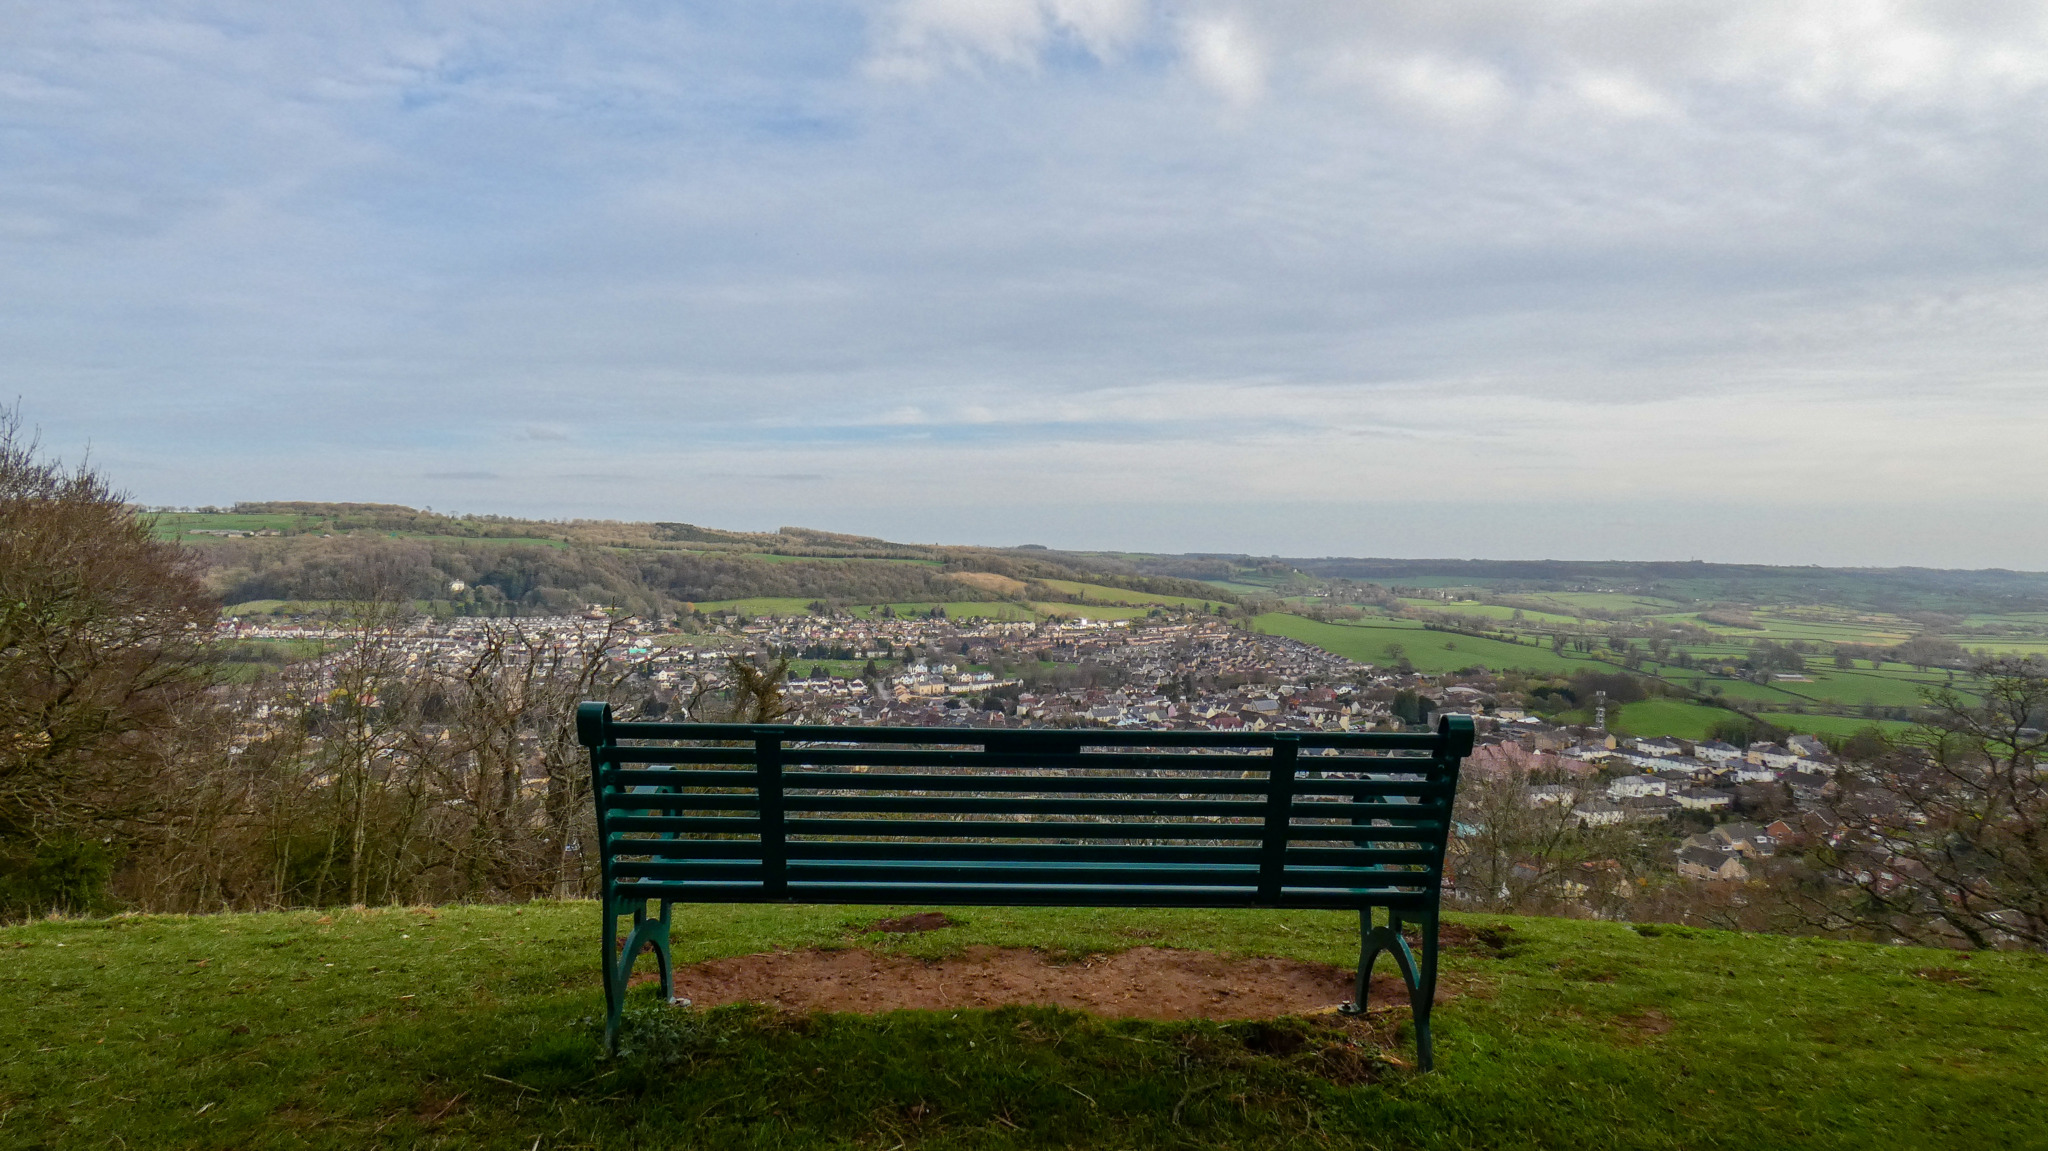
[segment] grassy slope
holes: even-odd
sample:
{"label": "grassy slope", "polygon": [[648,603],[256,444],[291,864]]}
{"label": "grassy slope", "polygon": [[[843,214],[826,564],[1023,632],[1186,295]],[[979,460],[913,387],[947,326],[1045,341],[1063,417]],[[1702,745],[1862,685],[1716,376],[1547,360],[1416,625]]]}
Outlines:
{"label": "grassy slope", "polygon": [[1739,718],[1728,710],[1671,699],[1649,699],[1609,708],[1610,728],[1618,733],[1640,736],[1670,736],[1693,741],[1703,740],[1716,722]]}
{"label": "grassy slope", "polygon": [[1106,603],[1132,605],[1157,605],[1187,607],[1205,607],[1214,602],[1191,597],[1126,590],[1103,585],[1056,579],[1043,580],[1047,585],[1068,593],[1082,596],[1084,600],[1094,603]]}
{"label": "grassy slope", "polygon": [[1553,654],[1548,646],[1518,645],[1457,634],[1425,630],[1410,622],[1388,620],[1328,624],[1285,613],[1269,613],[1256,616],[1252,623],[1258,631],[1305,641],[1347,658],[1383,666],[1396,662],[1389,648],[1396,644],[1419,672],[1436,673],[1480,664],[1496,671],[1511,668],[1567,672],[1587,667],[1608,670],[1590,661]]}
{"label": "grassy slope", "polygon": [[[1454,917],[1512,927],[1505,954],[1480,946],[1447,955],[1447,980],[1463,992],[1438,1009],[1439,1073],[1424,1077],[1386,1066],[1376,1083],[1341,1087],[1318,1073],[1315,1054],[1261,1055],[1248,1025],[1111,1023],[1051,1010],[964,1011],[778,1021],[735,1011],[669,1014],[641,991],[642,1017],[696,1037],[686,1068],[603,1060],[588,1017],[599,1011],[591,904],[41,922],[0,932],[0,1145],[47,1147],[1066,1147],[1878,1147],[2023,1146],[2036,1139],[2048,1062],[2048,962],[2037,956],[1953,954],[1833,942],[1553,920]],[[964,910],[967,927],[896,939],[851,934],[872,909],[684,908],[679,960],[855,942],[931,955],[979,944],[1038,946],[1074,954],[1152,943],[1346,962],[1354,948],[1354,920],[1338,913]]]}
{"label": "grassy slope", "polygon": [[1897,735],[1913,729],[1914,725],[1905,721],[1875,720],[1859,717],[1804,714],[1764,711],[1758,713],[1759,717],[1776,726],[1792,732],[1820,735],[1851,736],[1871,727],[1875,727],[1889,734]]}

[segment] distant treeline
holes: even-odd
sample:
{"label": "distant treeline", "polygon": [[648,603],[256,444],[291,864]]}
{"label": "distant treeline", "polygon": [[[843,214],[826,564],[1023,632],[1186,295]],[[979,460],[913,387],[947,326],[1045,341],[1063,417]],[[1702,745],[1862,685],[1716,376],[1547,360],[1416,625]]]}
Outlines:
{"label": "distant treeline", "polygon": [[1671,562],[1428,560],[1317,558],[1284,561],[1303,573],[1323,578],[1342,578],[1386,584],[1423,580],[1467,580],[1500,593],[1573,590],[1615,590],[1687,600],[1787,604],[1833,604],[1904,613],[1925,610],[2048,610],[2048,574],[1992,569],[1975,570],[1834,568]]}
{"label": "distant treeline", "polygon": [[535,521],[493,516],[447,516],[395,505],[269,502],[236,504],[234,513],[295,517],[283,535],[207,541],[202,548],[209,588],[225,602],[355,599],[368,593],[447,601],[492,615],[506,609],[561,611],[598,603],[640,614],[672,611],[684,603],[778,596],[854,604],[995,600],[999,594],[949,577],[953,573],[989,572],[1022,581],[1075,580],[1148,593],[1233,602],[1236,597],[1190,579],[1144,571],[1119,558],[1101,560],[1038,549],[999,549],[898,544],[867,537],[786,526],[773,533],[728,532],[679,522]]}
{"label": "distant treeline", "polygon": [[669,551],[620,551],[596,547],[501,544],[445,538],[411,539],[337,536],[232,540],[207,546],[208,585],[228,604],[257,600],[326,600],[355,598],[372,588],[410,597],[554,611],[576,609],[592,603],[617,606],[635,614],[672,611],[681,603],[756,597],[802,597],[868,603],[991,599],[991,594],[946,577],[941,569],[919,564],[833,560],[771,560],[748,554],[701,555]]}

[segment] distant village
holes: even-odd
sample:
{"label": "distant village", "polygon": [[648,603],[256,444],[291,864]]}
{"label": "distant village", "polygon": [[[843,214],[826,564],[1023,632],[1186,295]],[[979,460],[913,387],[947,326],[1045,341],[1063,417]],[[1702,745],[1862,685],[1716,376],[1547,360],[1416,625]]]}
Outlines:
{"label": "distant village", "polygon": [[[1595,727],[1558,727],[1530,713],[1487,672],[1430,676],[1359,664],[1300,641],[1250,632],[1219,618],[1190,612],[1139,619],[1004,622],[924,616],[866,619],[847,616],[618,620],[595,608],[582,615],[519,620],[526,632],[552,634],[562,644],[602,644],[642,687],[643,715],[687,719],[686,700],[718,698],[734,656],[762,665],[787,661],[784,697],[790,721],[846,725],[988,728],[1114,728],[1273,731],[1356,731],[1430,728],[1442,714],[1470,714],[1481,734],[1466,779],[1520,781],[1527,810],[1565,815],[1582,828],[1633,827],[1666,850],[1675,876],[1708,883],[1749,880],[1756,865],[1793,836],[1828,836],[1839,830],[1840,764],[1819,739],[1794,735],[1783,745],[1620,737]],[[420,618],[394,640],[410,661],[463,660],[484,640],[494,620]],[[349,629],[321,621],[223,620],[222,639],[344,641]]]}

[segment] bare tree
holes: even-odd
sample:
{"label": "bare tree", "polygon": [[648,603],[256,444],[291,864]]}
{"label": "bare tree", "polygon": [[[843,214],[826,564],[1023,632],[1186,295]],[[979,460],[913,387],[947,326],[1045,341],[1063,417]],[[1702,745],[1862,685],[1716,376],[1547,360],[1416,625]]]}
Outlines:
{"label": "bare tree", "polygon": [[1981,948],[2009,944],[2048,949],[2048,770],[2042,765],[2048,737],[2048,662],[2003,656],[1977,665],[1981,703],[1945,689],[1928,693],[1929,716],[1879,761],[1851,804],[1848,834],[1837,847],[1817,849],[1813,857],[1851,898],[1831,900],[1828,910],[1840,922],[1911,939]]}
{"label": "bare tree", "polygon": [[180,721],[206,687],[203,645],[218,613],[186,552],[153,538],[150,524],[134,515],[123,497],[87,464],[70,469],[41,456],[35,439],[23,433],[17,412],[0,412],[0,902],[21,909],[89,901],[122,846],[160,814]]}
{"label": "bare tree", "polygon": [[1455,815],[1457,834],[1451,845],[1458,892],[1472,904],[1494,911],[1539,911],[1573,903],[1602,910],[1627,887],[1627,844],[1614,828],[1589,826],[1575,810],[1589,794],[1571,778],[1507,766],[1474,773],[1461,782]]}

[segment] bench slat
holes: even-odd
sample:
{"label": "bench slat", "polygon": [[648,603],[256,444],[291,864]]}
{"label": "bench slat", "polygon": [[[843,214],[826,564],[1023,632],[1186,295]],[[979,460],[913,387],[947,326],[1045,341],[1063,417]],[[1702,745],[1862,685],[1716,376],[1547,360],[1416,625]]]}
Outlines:
{"label": "bench slat", "polygon": [[[798,840],[786,842],[788,859],[833,859],[904,860],[944,859],[974,862],[1128,862],[1256,864],[1261,848],[1248,846],[1196,846],[1173,844],[1045,844],[1002,842]],[[685,859],[761,859],[759,841],[738,839],[615,839],[609,851],[612,858],[643,857]],[[1435,864],[1436,852],[1428,848],[1344,847],[1288,847],[1286,866],[1374,866],[1386,864]]]}
{"label": "bench slat", "polygon": [[[817,796],[784,794],[777,799],[782,812],[906,814],[1010,814],[1028,816],[1144,815],[1264,820],[1276,810],[1270,803],[1164,799],[1095,799],[915,796],[893,795]],[[1278,807],[1296,819],[1440,819],[1445,813],[1444,805],[1384,802],[1367,804],[1296,802]],[[637,792],[604,796],[604,806],[611,810],[671,811],[698,810],[744,810],[757,805],[744,796]]]}
{"label": "bench slat", "polygon": [[[1015,793],[1232,794],[1264,797],[1267,791],[1265,770],[1231,776],[1097,776],[934,774],[784,771],[784,790],[836,790],[965,791]],[[1303,771],[1293,786],[1295,795],[1360,796],[1409,795],[1439,797],[1449,794],[1452,784],[1444,778],[1374,779],[1324,779]],[[600,779],[605,784],[623,787],[753,787],[756,773],[687,769],[607,769]]]}
{"label": "bench slat", "polygon": [[[1262,776],[1272,757],[1262,754],[1182,754],[1135,752],[1085,753],[1054,755],[1002,752],[785,747],[784,762],[790,767],[946,768],[976,772],[1017,771],[1167,771],[1205,773],[1256,771]],[[727,747],[609,748],[600,749],[603,764],[615,768],[630,764],[742,766],[754,762],[752,751]],[[1303,771],[1418,774],[1436,770],[1437,759],[1426,756],[1309,756]]]}
{"label": "bench slat", "polygon": [[1214,907],[1258,907],[1341,910],[1370,906],[1418,910],[1435,907],[1435,892],[1394,888],[1372,889],[1284,889],[1276,901],[1261,901],[1254,887],[1075,887],[985,884],[877,884],[791,883],[781,900],[767,900],[759,884],[687,883],[650,881],[620,881],[615,887],[621,898],[672,900],[678,902],[733,903],[783,902],[801,904],[984,906]]}
{"label": "bench slat", "polygon": [[[1261,874],[1259,864],[1231,867],[1208,865],[1164,866],[1079,864],[1062,866],[1002,864],[974,865],[948,861],[886,862],[833,859],[789,862],[786,874],[788,885],[831,882],[855,883],[1036,884],[1080,886],[1260,886]],[[1290,868],[1284,888],[1380,888],[1392,886],[1419,887],[1435,883],[1435,872],[1382,868]],[[621,877],[682,880],[751,879],[762,875],[762,864],[730,861],[619,861],[614,872]]]}
{"label": "bench slat", "polygon": [[980,730],[957,728],[901,727],[822,727],[805,725],[710,724],[606,720],[604,734],[609,741],[630,740],[729,742],[750,743],[769,735],[786,745],[804,743],[816,745],[910,743],[949,747],[1000,746],[1038,755],[1074,747],[1189,747],[1264,750],[1290,738],[1304,748],[1330,748],[1381,751],[1394,750],[1436,752],[1443,748],[1442,737],[1435,733],[1341,732],[1230,732],[1142,729],[1093,729],[1084,731],[1047,729]]}
{"label": "bench slat", "polygon": [[[787,835],[840,838],[915,837],[958,839],[1170,839],[1263,841],[1263,822],[1211,823],[1133,823],[1068,820],[1027,823],[986,820],[811,819],[786,821]],[[605,820],[607,831],[676,834],[758,834],[758,820],[740,818],[681,816],[612,816]],[[1438,821],[1415,821],[1385,826],[1357,825],[1291,825],[1289,839],[1438,842],[1444,835],[1443,825]]]}

